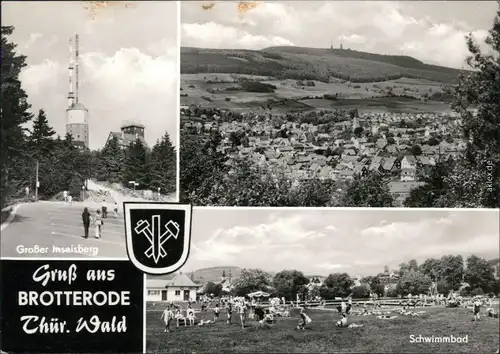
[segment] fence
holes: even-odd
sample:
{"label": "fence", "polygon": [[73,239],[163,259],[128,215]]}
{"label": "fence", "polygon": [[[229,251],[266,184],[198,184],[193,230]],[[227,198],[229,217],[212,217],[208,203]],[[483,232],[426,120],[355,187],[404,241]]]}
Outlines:
{"label": "fence", "polygon": [[[343,300],[324,300],[320,301],[290,301],[286,302],[286,305],[292,305],[292,307],[297,307],[305,305],[310,308],[335,308],[341,305]],[[407,302],[408,298],[379,298],[376,302],[382,306],[401,306],[403,302]],[[357,299],[352,301],[353,307],[366,305],[371,306],[375,305],[375,302],[369,299]],[[435,304],[434,300],[428,299],[426,301],[415,298],[418,307],[427,306],[431,306]],[[148,307],[157,305],[162,306],[169,303],[168,301],[156,301],[154,302],[149,302]],[[262,301],[257,304],[260,306],[267,307],[271,306],[271,301]],[[461,303],[474,301],[473,297],[463,297],[460,299]],[[492,304],[498,304],[500,300],[495,299]],[[446,298],[443,298],[442,301],[446,301]],[[153,310],[157,311],[159,310],[155,309]]]}

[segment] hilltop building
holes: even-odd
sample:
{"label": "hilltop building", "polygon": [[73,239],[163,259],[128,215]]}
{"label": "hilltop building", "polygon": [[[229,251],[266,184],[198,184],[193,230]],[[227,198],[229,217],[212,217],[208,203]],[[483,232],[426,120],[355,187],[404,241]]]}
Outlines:
{"label": "hilltop building", "polygon": [[[343,50],[343,38],[341,38],[340,46],[339,49],[342,50]],[[330,50],[334,51],[332,50],[335,48],[333,47],[333,43],[331,43]]]}
{"label": "hilltop building", "polygon": [[88,110],[79,101],[79,38],[77,33],[74,37],[74,53],[73,50],[73,38],[69,38],[69,64],[68,68],[69,72],[68,108],[66,110],[66,132],[71,135],[75,146],[81,149],[88,148],[89,144]]}
{"label": "hilltop building", "polygon": [[135,142],[138,138],[146,147],[147,145],[145,139],[145,128],[142,124],[134,123],[127,123],[122,125],[119,132],[110,132],[106,144],[114,137],[116,137],[120,146],[120,147],[124,148]]}

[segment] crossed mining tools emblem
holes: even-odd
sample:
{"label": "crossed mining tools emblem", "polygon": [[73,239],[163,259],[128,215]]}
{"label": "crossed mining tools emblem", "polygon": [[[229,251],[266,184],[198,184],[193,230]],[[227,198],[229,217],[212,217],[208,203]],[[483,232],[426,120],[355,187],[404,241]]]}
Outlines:
{"label": "crossed mining tools emblem", "polygon": [[167,252],[163,245],[171,238],[177,239],[179,234],[179,224],[171,220],[166,224],[164,226],[166,230],[162,234],[161,232],[160,215],[154,215],[152,218],[152,225],[146,220],[139,220],[136,224],[134,231],[138,234],[141,234],[148,239],[150,246],[144,253],[148,258],[153,258],[156,265],[159,260],[167,256]]}

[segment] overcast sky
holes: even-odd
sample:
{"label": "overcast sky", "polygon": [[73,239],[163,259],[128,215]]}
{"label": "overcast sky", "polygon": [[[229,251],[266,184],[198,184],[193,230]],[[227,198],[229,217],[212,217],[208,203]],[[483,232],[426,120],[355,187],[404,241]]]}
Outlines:
{"label": "overcast sky", "polygon": [[499,250],[499,211],[461,211],[376,209],[368,210],[298,209],[220,208],[195,208],[193,215],[192,246],[190,256],[183,270],[190,271],[202,268],[220,266],[237,266],[245,268],[259,268],[269,271],[279,271],[285,269],[298,269],[309,275],[326,275],[337,272],[346,272],[352,275],[373,275],[384,270],[384,265],[397,269],[400,263],[415,259],[420,263],[429,257],[439,258],[444,255],[450,254],[467,256],[473,254],[489,259],[498,258]]}
{"label": "overcast sky", "polygon": [[344,37],[344,48],[383,54],[409,55],[428,63],[452,67],[462,67],[467,51],[463,37],[471,31],[478,40],[483,40],[492,26],[494,17],[499,5],[494,1],[385,1],[381,2],[363,1],[331,1],[255,2],[256,6],[245,11],[240,10],[242,2],[204,2],[186,1],[181,4],[181,42],[183,46],[211,48],[260,49],[270,46],[289,45],[308,47],[329,48],[332,43],[337,48],[340,43],[340,38]]}
{"label": "overcast sky", "polygon": [[91,149],[103,147],[110,131],[118,131],[122,122],[127,121],[139,122],[146,126],[146,141],[151,145],[167,131],[173,143],[177,146],[177,102],[178,98],[177,83],[178,72],[177,27],[177,2],[109,2],[106,8],[91,7],[90,2],[10,2],[2,2],[2,25],[12,25],[16,30],[9,40],[18,44],[17,51],[27,56],[27,66],[21,74],[22,85],[27,92],[33,110],[45,109],[50,123],[62,137],[65,133],[65,111],[67,107],[68,81],[68,39],[74,33],[80,34],[80,101],[89,109],[90,143]]}

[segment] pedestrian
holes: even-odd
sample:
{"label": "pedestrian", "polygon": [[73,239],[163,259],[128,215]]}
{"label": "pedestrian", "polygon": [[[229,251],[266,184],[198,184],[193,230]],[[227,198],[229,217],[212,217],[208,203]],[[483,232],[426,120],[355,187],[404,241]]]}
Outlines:
{"label": "pedestrian", "polygon": [[219,305],[220,304],[216,303],[214,309],[213,308],[214,314],[214,322],[218,321],[220,313],[220,310]]}
{"label": "pedestrian", "polygon": [[474,315],[473,320],[476,322],[480,320],[480,312],[481,302],[478,300],[480,299],[476,299],[473,304],[473,313]]}
{"label": "pedestrian", "polygon": [[104,199],[101,206],[102,212],[102,218],[107,218],[107,208],[105,199]]}
{"label": "pedestrian", "polygon": [[84,238],[87,239],[89,235],[90,219],[90,214],[87,207],[85,207],[83,212],[82,214],[82,218],[84,229]]}
{"label": "pedestrian", "polygon": [[114,204],[114,213],[116,219],[118,216],[118,206],[116,201]]}
{"label": "pedestrian", "polygon": [[188,304],[188,306],[186,312],[186,320],[184,321],[188,322],[185,324],[189,323],[189,326],[194,326],[195,322],[195,314],[194,309],[193,309],[191,304]]}
{"label": "pedestrian", "polygon": [[63,194],[64,202],[67,202],[68,192],[67,191],[63,191]]}
{"label": "pedestrian", "polygon": [[303,307],[301,307],[300,314],[300,319],[298,324],[297,327],[298,330],[304,330],[307,324],[311,322],[311,319],[307,315],[305,306]]}
{"label": "pedestrian", "polygon": [[247,312],[247,306],[243,300],[238,307],[238,311],[240,318],[241,328],[243,329],[245,328],[245,324]]}
{"label": "pedestrian", "polygon": [[171,311],[171,306],[168,306],[162,313],[161,318],[164,322],[165,325],[164,332],[170,333],[170,328],[171,320],[173,319],[174,315],[172,309]]}
{"label": "pedestrian", "polygon": [[102,234],[101,234],[103,222],[101,212],[101,210],[97,209],[96,211],[96,215],[94,219],[93,224],[95,224],[95,236],[94,236],[96,239],[101,238]]}
{"label": "pedestrian", "polygon": [[347,308],[347,306],[344,300],[345,299],[343,299],[340,306],[341,306],[341,314],[346,314]]}
{"label": "pedestrian", "polygon": [[72,204],[72,196],[70,195],[68,195],[67,200],[68,198],[68,202],[71,206]]}
{"label": "pedestrian", "polygon": [[230,302],[228,302],[226,306],[227,320],[227,324],[231,324],[232,316],[232,311],[233,311],[232,307],[232,303]]}

